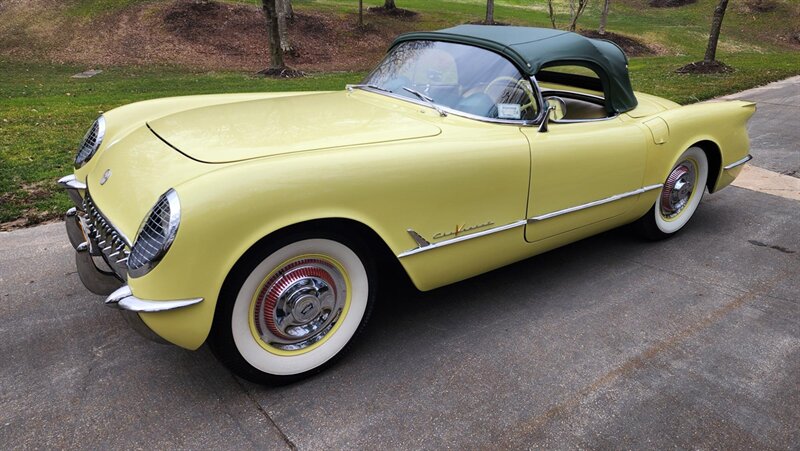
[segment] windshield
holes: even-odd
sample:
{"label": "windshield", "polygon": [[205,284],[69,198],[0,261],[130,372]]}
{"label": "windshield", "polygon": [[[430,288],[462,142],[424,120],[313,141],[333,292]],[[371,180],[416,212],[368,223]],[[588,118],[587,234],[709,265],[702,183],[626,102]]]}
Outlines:
{"label": "windshield", "polygon": [[364,80],[363,84],[423,103],[428,100],[447,109],[491,119],[516,120],[534,120],[538,113],[538,105],[530,81],[521,75],[514,65],[503,57],[490,51],[467,45],[433,41],[412,41],[402,43],[393,49],[376,69]]}

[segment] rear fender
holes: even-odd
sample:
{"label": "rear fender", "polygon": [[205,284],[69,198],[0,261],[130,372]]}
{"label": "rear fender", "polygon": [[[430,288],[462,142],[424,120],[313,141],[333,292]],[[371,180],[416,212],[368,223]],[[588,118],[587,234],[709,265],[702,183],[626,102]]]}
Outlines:
{"label": "rear fender", "polygon": [[[747,122],[757,109],[755,103],[743,101],[727,101],[696,104],[666,111],[656,116],[662,119],[668,126],[668,137],[663,143],[655,145],[648,158],[647,184],[663,183],[678,158],[689,148],[695,146],[702,147],[707,153],[719,149],[719,159],[710,155],[709,163],[719,162],[714,167],[710,167],[709,179],[714,181],[713,186],[709,186],[709,192],[716,192],[731,183],[741,170],[741,166],[728,170],[723,168],[744,158],[749,154],[750,146],[747,131]],[[643,123],[654,119],[648,117]]]}

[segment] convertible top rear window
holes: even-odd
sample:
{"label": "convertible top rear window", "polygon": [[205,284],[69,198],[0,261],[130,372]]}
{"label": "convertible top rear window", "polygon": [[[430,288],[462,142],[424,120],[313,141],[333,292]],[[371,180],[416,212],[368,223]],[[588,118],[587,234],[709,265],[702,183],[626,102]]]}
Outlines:
{"label": "convertible top rear window", "polygon": [[594,77],[586,75],[569,73],[556,71],[542,70],[535,76],[539,82],[546,82],[575,87],[594,91],[603,92],[603,87],[600,79],[594,75]]}

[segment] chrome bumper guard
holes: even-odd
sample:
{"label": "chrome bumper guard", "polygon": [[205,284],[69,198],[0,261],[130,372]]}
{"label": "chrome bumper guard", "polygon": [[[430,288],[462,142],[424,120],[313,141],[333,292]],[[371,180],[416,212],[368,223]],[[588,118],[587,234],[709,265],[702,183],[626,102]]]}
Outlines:
{"label": "chrome bumper guard", "polygon": [[743,158],[724,167],[724,170],[730,170],[745,164],[753,159],[752,155],[748,154],[747,156]]}
{"label": "chrome bumper guard", "polygon": [[145,325],[137,313],[167,311],[192,305],[202,302],[202,298],[160,301],[140,299],[134,296],[125,281],[127,277],[126,259],[131,245],[127,238],[115,228],[93,203],[84,183],[78,181],[73,174],[62,178],[58,182],[59,186],[65,188],[75,207],[69,209],[65,215],[66,232],[70,242],[76,251],[75,257],[77,270],[80,280],[88,290],[96,294],[108,296],[104,304],[119,309],[130,326],[144,337],[162,343],[167,343]]}
{"label": "chrome bumper guard", "polygon": [[62,177],[58,182],[58,185],[65,189],[70,199],[75,204],[77,208],[83,209],[83,200],[79,191],[87,188],[85,184],[76,180],[75,174]]}
{"label": "chrome bumper guard", "polygon": [[179,300],[158,301],[141,299],[134,296],[130,288],[126,284],[109,295],[105,302],[107,306],[114,307],[123,310],[138,312],[160,312],[190,306],[202,302],[204,298],[198,298]]}

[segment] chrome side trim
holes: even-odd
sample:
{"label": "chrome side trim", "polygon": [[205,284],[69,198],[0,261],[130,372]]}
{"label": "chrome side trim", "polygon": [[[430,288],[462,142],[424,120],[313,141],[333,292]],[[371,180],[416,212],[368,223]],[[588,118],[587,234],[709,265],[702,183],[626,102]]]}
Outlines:
{"label": "chrome side trim", "polygon": [[453,244],[473,239],[508,230],[526,225],[525,219],[512,223],[475,233],[458,237],[435,243],[430,243],[425,246],[421,246],[417,248],[406,251],[398,255],[398,258],[401,258],[420,253],[426,251],[439,248]]}
{"label": "chrome side trim", "polygon": [[574,212],[617,201],[629,197],[641,194],[656,189],[661,188],[664,184],[656,184],[647,186],[628,192],[611,196],[606,198],[580,205],[552,212],[546,214],[533,217],[527,220],[528,223],[532,223],[548,219],[562,215]]}
{"label": "chrome side trim", "polygon": [[752,160],[753,156],[749,154],[747,156],[739,160],[724,167],[724,170],[729,170],[735,168],[744,164]]}
{"label": "chrome side trim", "polygon": [[[661,188],[664,184],[656,184],[647,186],[628,192],[608,197],[604,199],[538,216],[525,220],[525,219],[501,226],[435,243],[430,243],[419,235],[412,229],[408,229],[408,233],[417,241],[419,247],[398,254],[398,258],[402,258],[442,247],[512,229],[523,226],[530,223],[539,221],[580,210],[612,202]],[[416,235],[428,244],[424,245],[414,236]]]}
{"label": "chrome side trim", "polygon": [[174,300],[158,301],[141,299],[133,296],[131,289],[128,285],[124,285],[110,294],[105,301],[105,305],[118,309],[137,312],[158,312],[172,310],[189,306],[202,302],[204,298],[198,298],[178,300]]}

